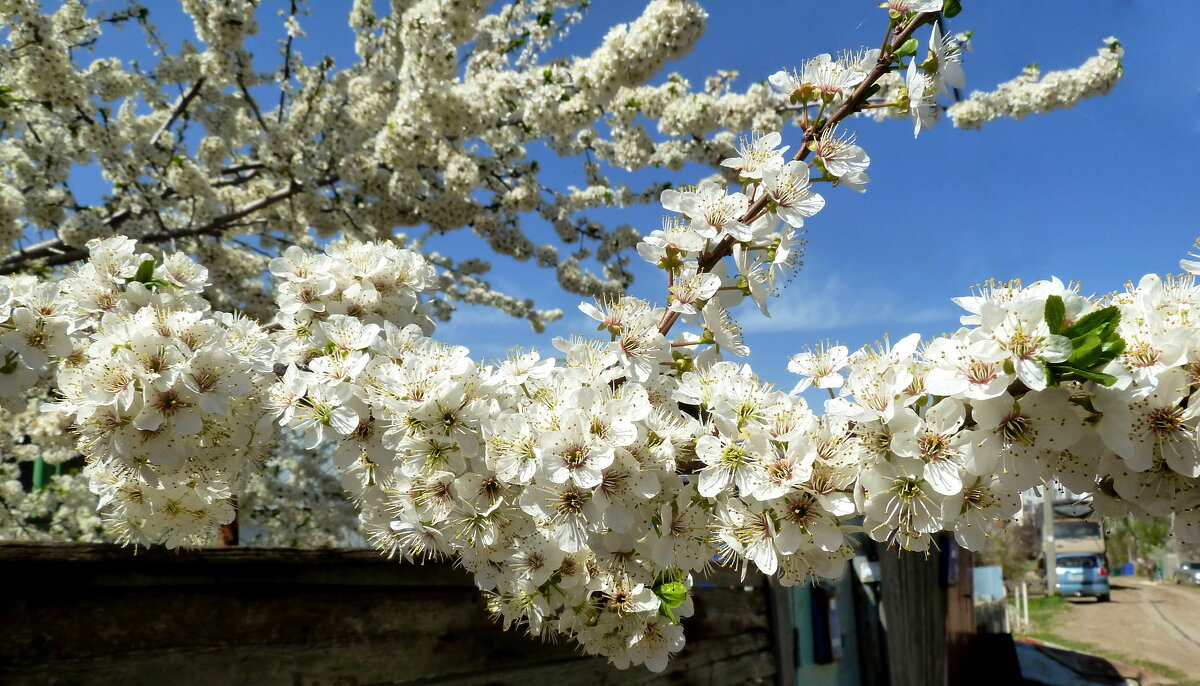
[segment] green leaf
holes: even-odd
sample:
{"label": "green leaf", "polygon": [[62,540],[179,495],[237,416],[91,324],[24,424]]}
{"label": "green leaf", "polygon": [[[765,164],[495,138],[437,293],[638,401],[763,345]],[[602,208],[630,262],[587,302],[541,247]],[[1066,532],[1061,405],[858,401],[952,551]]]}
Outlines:
{"label": "green leaf", "polygon": [[144,283],[150,282],[153,278],[153,274],[156,266],[154,259],[147,259],[140,264],[133,280]]}
{"label": "green leaf", "polygon": [[1110,375],[1097,372],[1074,369],[1070,371],[1075,376],[1084,380],[1093,381],[1105,386],[1110,386],[1117,382],[1117,378]]}
{"label": "green leaf", "polygon": [[898,58],[913,55],[916,53],[919,43],[916,38],[910,38],[894,51],[893,55]]}
{"label": "green leaf", "polygon": [[1120,310],[1115,306],[1110,306],[1085,315],[1065,330],[1062,335],[1075,339],[1089,332],[1096,331],[1099,335],[1103,329],[1110,327],[1114,328],[1120,319]]}
{"label": "green leaf", "polygon": [[679,623],[672,610],[682,604],[686,599],[688,594],[686,586],[682,583],[677,581],[659,583],[652,590],[660,600],[659,613],[675,624]]}
{"label": "green leaf", "polygon": [[675,608],[682,604],[687,598],[687,588],[682,582],[666,582],[657,586],[653,589],[654,593],[659,597],[663,605],[669,608]]}
{"label": "green leaf", "polygon": [[1126,346],[1125,341],[1120,336],[1110,337],[1104,341],[1102,346],[1103,358],[1108,358],[1104,361],[1110,361],[1123,353]]}
{"label": "green leaf", "polygon": [[951,18],[956,16],[960,13],[962,9],[960,0],[945,0],[943,11],[943,15],[947,18]]}
{"label": "green leaf", "polygon": [[1074,349],[1067,361],[1068,364],[1080,369],[1089,369],[1097,363],[1102,351],[1102,341],[1100,337],[1094,334],[1089,334],[1084,337],[1080,343],[1074,345]]}
{"label": "green leaf", "polygon": [[1093,330],[1101,339],[1106,340],[1117,338],[1120,338],[1116,331],[1120,321],[1120,317],[1118,316],[1108,321],[1104,325]]}
{"label": "green leaf", "polygon": [[660,604],[659,609],[659,614],[665,617],[674,624],[678,625],[679,624],[678,620],[671,609],[665,606]]}
{"label": "green leaf", "polygon": [[1045,307],[1044,316],[1052,334],[1059,334],[1063,327],[1065,320],[1065,306],[1061,296],[1056,295],[1052,295],[1047,298]]}

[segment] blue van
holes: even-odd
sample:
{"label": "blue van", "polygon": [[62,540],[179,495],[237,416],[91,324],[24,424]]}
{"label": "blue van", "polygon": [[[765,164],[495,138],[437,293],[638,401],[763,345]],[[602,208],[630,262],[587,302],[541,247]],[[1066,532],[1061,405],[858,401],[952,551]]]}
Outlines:
{"label": "blue van", "polygon": [[1094,597],[1100,602],[1106,602],[1111,599],[1108,573],[1103,556],[1096,553],[1059,553],[1056,560],[1057,590],[1061,595],[1081,597],[1086,596]]}

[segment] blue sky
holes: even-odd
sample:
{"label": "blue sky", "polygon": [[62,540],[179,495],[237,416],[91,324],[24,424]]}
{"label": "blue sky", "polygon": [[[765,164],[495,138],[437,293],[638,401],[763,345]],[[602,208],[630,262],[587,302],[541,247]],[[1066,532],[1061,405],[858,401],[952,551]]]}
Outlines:
{"label": "blue sky", "polygon": [[[789,389],[796,379],[785,372],[786,357],[826,337],[856,347],[888,334],[895,340],[915,330],[929,337],[958,328],[958,311],[949,299],[988,279],[1059,277],[1082,282],[1084,292],[1108,292],[1145,273],[1174,271],[1200,233],[1200,194],[1194,190],[1200,168],[1199,71],[1193,54],[1200,4],[1120,0],[1046,2],[1042,0],[965,0],[963,13],[948,24],[951,31],[975,30],[974,51],[965,56],[968,89],[991,89],[1033,61],[1046,70],[1074,67],[1095,53],[1106,36],[1115,35],[1126,45],[1125,78],[1108,97],[1086,101],[1072,110],[989,124],[979,131],[958,131],[945,122],[913,139],[909,122],[853,122],[872,159],[870,188],[864,196],[841,189],[825,189],[826,209],[808,222],[806,267],[773,304],[773,319],[746,308],[740,312],[757,372]],[[666,67],[698,84],[718,69],[738,69],[740,88],[815,54],[879,43],[885,12],[866,0],[708,1],[709,29],[690,56]],[[468,308],[438,331],[441,339],[466,345],[481,357],[500,355],[511,345],[550,350],[552,336],[592,330],[576,308],[579,297],[559,292],[552,272],[497,257],[490,279],[507,294],[536,298],[539,307],[562,307],[567,315],[539,336],[525,323],[482,308]],[[343,4],[321,0],[302,24],[310,35],[298,45],[309,60],[328,52],[344,67],[354,59]],[[643,3],[630,0],[598,0],[563,48],[563,54],[588,52],[613,24],[634,18]],[[659,227],[661,211],[654,206],[596,215],[608,223],[628,223],[646,232]],[[260,69],[276,64],[272,14],[286,2],[263,2]],[[638,265],[634,294],[661,301],[664,293],[661,274]],[[464,232],[437,246],[455,254],[487,255],[481,243]],[[691,183],[709,173],[692,167],[680,173],[644,173],[631,178]],[[579,179],[578,164],[543,158],[546,178]],[[182,28],[155,3],[152,17],[168,35]],[[783,137],[794,144],[798,131],[790,128]]]}
{"label": "blue sky", "polygon": [[[741,313],[755,368],[764,377],[789,388],[796,379],[785,371],[786,358],[806,344],[829,338],[857,347],[888,333],[894,340],[916,330],[929,337],[958,328],[958,310],[949,299],[988,279],[1059,277],[1082,282],[1084,292],[1109,292],[1149,272],[1178,271],[1178,263],[1200,234],[1200,196],[1194,188],[1200,169],[1200,122],[1197,118],[1198,71],[1191,53],[1200,7],[1194,3],[974,1],[949,25],[953,31],[975,30],[975,48],[965,59],[969,89],[990,89],[1035,61],[1045,70],[1074,67],[1095,53],[1104,37],[1115,34],[1126,45],[1125,77],[1110,96],[1086,101],[1074,109],[1015,121],[997,121],[978,131],[958,131],[945,122],[913,139],[909,123],[859,121],[860,142],[872,156],[872,182],[866,195],[828,188],[826,209],[808,222],[808,249],[803,272],[781,293],[768,320],[749,308]],[[667,66],[697,83],[717,69],[738,69],[742,86],[814,54],[878,42],[883,12],[870,2],[752,1],[736,3],[709,2],[709,29],[689,58]],[[543,296],[554,285],[534,286],[525,280],[542,275],[497,262],[495,282],[568,310],[565,318],[541,338],[498,316],[464,317],[441,329],[441,336],[492,354],[508,342],[547,347],[550,335],[586,330],[587,322],[574,310],[575,298]],[[579,45],[594,45],[608,25],[635,15],[639,2],[601,0],[573,37]],[[658,227],[660,210],[649,207],[624,210],[625,220],[648,231]],[[643,268],[634,293],[662,301],[661,277]],[[785,132],[785,141],[798,137],[795,129]]]}

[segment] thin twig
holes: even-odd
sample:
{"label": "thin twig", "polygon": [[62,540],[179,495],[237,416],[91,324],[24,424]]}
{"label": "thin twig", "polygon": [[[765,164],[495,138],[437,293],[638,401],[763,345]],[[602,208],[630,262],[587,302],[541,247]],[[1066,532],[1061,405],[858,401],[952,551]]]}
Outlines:
{"label": "thin twig", "polygon": [[207,77],[201,76],[180,98],[172,109],[169,117],[156,131],[150,139],[150,146],[156,146],[161,137],[174,123],[183,113],[189,105],[198,95]]}
{"label": "thin twig", "polygon": [[259,162],[249,162],[246,163],[224,167],[219,170],[219,174],[236,174],[240,172],[263,169],[265,165]]}
{"label": "thin twig", "polygon": [[[280,95],[277,116],[277,124],[281,124],[283,118],[288,84],[291,78],[290,64],[292,57],[292,47],[294,38],[289,32],[284,51],[284,58],[282,76],[280,86]],[[297,4],[296,0],[291,0],[290,5],[290,17],[294,20],[298,10]]]}
{"label": "thin twig", "polygon": [[235,81],[240,91],[264,133],[269,133],[269,129],[258,105],[257,102],[250,93],[243,78],[243,74],[246,68],[241,62],[240,56],[238,62],[239,72],[235,77]]}

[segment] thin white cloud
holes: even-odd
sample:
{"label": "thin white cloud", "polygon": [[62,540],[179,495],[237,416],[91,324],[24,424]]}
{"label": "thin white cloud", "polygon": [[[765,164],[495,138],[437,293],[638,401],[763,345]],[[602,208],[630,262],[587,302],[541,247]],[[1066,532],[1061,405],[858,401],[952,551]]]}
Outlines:
{"label": "thin white cloud", "polygon": [[768,304],[772,316],[768,318],[762,316],[752,305],[740,308],[738,320],[746,333],[818,332],[840,328],[871,325],[885,330],[954,319],[955,315],[951,304],[941,305],[905,301],[902,294],[887,292],[869,292],[857,287],[847,287],[837,275],[831,275],[823,279],[801,278],[786,287],[778,298],[774,298]]}

